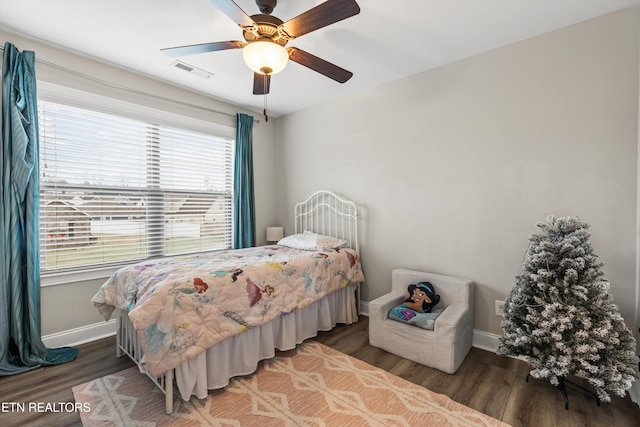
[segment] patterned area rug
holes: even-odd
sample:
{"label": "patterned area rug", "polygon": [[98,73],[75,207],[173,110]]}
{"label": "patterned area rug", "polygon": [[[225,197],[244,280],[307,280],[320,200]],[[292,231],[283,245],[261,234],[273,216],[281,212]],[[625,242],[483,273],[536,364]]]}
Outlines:
{"label": "patterned area rug", "polygon": [[445,396],[433,392],[316,342],[306,342],[288,356],[279,356],[264,363],[254,375],[233,379],[225,390],[212,391],[206,401],[193,398],[187,403],[177,399],[174,414],[164,415],[164,396],[145,375],[139,373],[136,367],[74,387],[73,392],[76,402],[89,404],[91,410],[80,414],[84,427],[103,426],[362,426],[506,426],[506,424],[456,402]]}

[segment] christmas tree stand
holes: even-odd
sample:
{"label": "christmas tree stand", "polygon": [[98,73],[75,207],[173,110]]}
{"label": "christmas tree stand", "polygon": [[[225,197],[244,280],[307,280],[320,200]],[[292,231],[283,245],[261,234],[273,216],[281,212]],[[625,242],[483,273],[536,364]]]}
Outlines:
{"label": "christmas tree stand", "polygon": [[[600,401],[596,393],[582,386],[562,377],[556,377],[558,381],[558,385],[556,386],[562,393],[565,404],[565,409],[568,410],[569,408],[569,403],[567,391],[567,384],[575,388],[584,395],[592,397],[596,399],[597,406],[601,406]],[[527,374],[526,382],[529,382],[530,374]]]}

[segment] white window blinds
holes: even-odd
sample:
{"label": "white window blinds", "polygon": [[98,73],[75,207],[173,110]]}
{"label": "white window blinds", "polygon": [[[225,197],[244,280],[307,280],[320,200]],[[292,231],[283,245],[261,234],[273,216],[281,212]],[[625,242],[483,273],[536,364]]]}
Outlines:
{"label": "white window blinds", "polygon": [[87,270],[94,267],[143,260],[147,258],[230,248],[232,236],[233,141],[223,137],[104,113],[40,100],[39,105],[40,146],[40,196],[41,270],[44,274],[69,270]]}

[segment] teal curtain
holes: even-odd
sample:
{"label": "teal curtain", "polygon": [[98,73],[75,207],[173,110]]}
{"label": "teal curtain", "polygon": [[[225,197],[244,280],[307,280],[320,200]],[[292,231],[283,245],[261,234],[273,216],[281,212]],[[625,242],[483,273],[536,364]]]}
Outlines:
{"label": "teal curtain", "polygon": [[256,237],[255,224],[254,182],[253,173],[253,140],[252,136],[253,126],[253,117],[245,114],[237,114],[236,119],[236,139],[234,181],[234,232],[233,247],[237,249],[255,246]]}
{"label": "teal curtain", "polygon": [[39,211],[38,124],[35,67],[35,53],[30,51],[20,52],[11,43],[5,43],[2,76],[2,124],[0,162],[1,187],[0,192],[2,203],[0,213],[0,375],[10,375],[38,367],[43,364],[57,364],[74,360],[79,350],[75,348],[47,349],[41,339],[39,249]]}

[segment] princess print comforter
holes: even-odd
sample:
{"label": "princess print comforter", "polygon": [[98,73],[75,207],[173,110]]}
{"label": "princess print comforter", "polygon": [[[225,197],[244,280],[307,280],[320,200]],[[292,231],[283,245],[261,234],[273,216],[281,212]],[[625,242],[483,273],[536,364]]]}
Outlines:
{"label": "princess print comforter", "polygon": [[341,288],[365,281],[359,259],[354,250],[346,248],[324,251],[299,250],[277,245],[225,251],[186,257],[176,257],[144,262],[120,269],[105,283],[91,301],[107,321],[116,307],[126,310],[139,337],[149,371],[157,376],[177,366],[183,361],[194,357],[218,342],[306,306]]}

